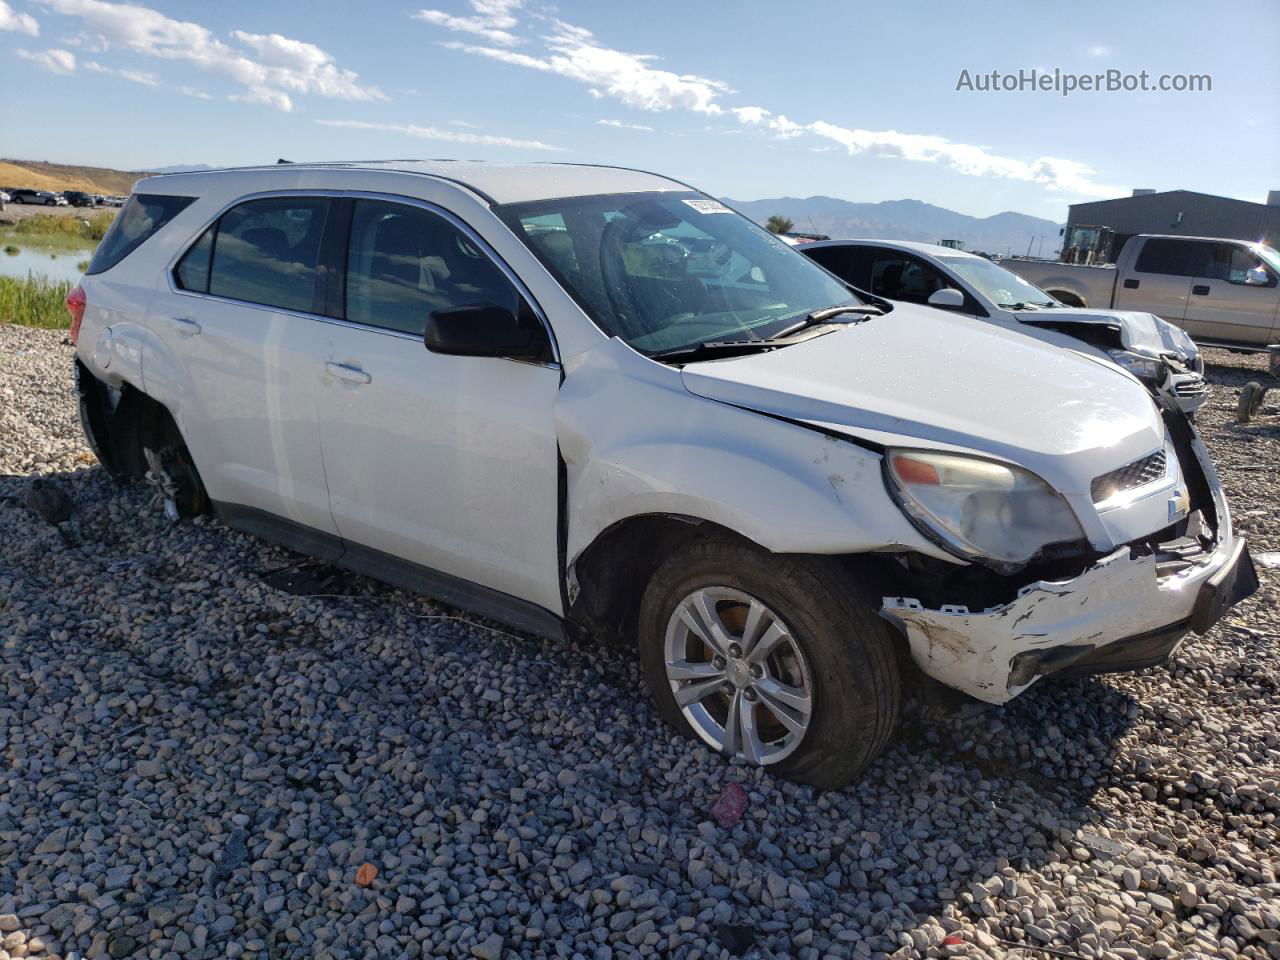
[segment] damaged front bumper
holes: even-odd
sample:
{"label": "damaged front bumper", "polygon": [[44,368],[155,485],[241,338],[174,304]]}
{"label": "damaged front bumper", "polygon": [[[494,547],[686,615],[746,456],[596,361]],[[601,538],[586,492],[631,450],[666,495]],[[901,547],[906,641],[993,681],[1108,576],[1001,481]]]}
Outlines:
{"label": "damaged front bumper", "polygon": [[975,612],[961,605],[929,609],[913,598],[885,597],[881,614],[904,631],[914,660],[928,676],[978,699],[995,704],[1007,702],[1043,676],[1061,673],[1108,672],[1140,668],[1164,662],[1189,631],[1205,632],[1229,607],[1254,591],[1258,584],[1244,540],[1227,536],[1214,551],[1188,567],[1162,575],[1162,562],[1155,552],[1135,557],[1127,545],[1107,556],[1075,578],[1061,581],[1040,581],[1024,587],[1010,603]]}
{"label": "damaged front bumper", "polygon": [[913,597],[884,597],[881,615],[903,631],[916,664],[930,677],[978,699],[995,704],[1007,702],[1044,676],[1141,669],[1167,660],[1189,632],[1204,633],[1232,606],[1258,589],[1257,576],[1244,539],[1234,535],[1224,495],[1204,445],[1188,423],[1178,453],[1184,472],[1198,474],[1211,507],[1213,537],[1186,537],[1156,546],[1125,544],[1069,579],[1036,581],[1020,588],[1012,601],[976,611],[960,604],[943,604],[931,609]]}

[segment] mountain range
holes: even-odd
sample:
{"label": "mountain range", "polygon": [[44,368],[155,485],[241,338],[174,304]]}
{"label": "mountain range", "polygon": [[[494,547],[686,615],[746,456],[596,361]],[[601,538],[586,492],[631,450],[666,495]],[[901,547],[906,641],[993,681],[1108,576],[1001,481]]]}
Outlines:
{"label": "mountain range", "polygon": [[805,198],[786,197],[744,201],[723,197],[723,201],[761,224],[774,214],[792,219],[796,232],[825,234],[833,238],[872,238],[937,243],[941,240],[959,240],[967,251],[984,251],[1004,255],[1034,253],[1049,257],[1058,249],[1060,224],[1050,220],[1014,212],[1004,212],[981,219],[913,199],[860,203],[824,196],[812,196]]}

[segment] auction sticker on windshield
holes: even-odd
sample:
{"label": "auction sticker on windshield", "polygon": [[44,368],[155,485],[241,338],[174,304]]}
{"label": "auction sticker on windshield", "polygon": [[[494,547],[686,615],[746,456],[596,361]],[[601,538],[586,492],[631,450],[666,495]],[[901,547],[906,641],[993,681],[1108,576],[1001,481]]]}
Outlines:
{"label": "auction sticker on windshield", "polygon": [[701,213],[729,213],[733,211],[718,201],[710,199],[684,199],[683,202],[697,211]]}

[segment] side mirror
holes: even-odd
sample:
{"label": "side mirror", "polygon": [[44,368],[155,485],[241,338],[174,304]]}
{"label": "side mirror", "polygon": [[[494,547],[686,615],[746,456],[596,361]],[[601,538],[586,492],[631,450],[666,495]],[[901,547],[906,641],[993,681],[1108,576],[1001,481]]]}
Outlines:
{"label": "side mirror", "polygon": [[927,304],[933,307],[943,309],[959,309],[965,306],[965,296],[961,291],[954,288],[946,287],[935,291],[927,298]]}
{"label": "side mirror", "polygon": [[1259,265],[1247,271],[1245,277],[1245,284],[1250,285],[1266,286],[1270,285],[1271,279],[1266,269]]}
{"label": "side mirror", "polygon": [[432,352],[449,355],[527,359],[539,359],[546,355],[548,345],[545,331],[535,318],[521,319],[506,308],[491,304],[479,304],[433,311],[429,315],[424,336],[425,347]]}

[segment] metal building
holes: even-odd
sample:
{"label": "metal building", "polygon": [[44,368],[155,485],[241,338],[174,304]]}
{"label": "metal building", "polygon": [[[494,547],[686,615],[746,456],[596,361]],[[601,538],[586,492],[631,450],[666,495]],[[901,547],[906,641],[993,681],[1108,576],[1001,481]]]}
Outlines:
{"label": "metal building", "polygon": [[1280,190],[1271,191],[1266,204],[1256,203],[1183,190],[1161,192],[1134,190],[1133,196],[1071,205],[1063,239],[1063,259],[1072,259],[1071,249],[1079,251],[1076,259],[1083,260],[1085,252],[1091,249],[1088,259],[1094,262],[1112,261],[1128,239],[1135,234],[1172,234],[1260,241],[1274,247],[1280,246]]}

